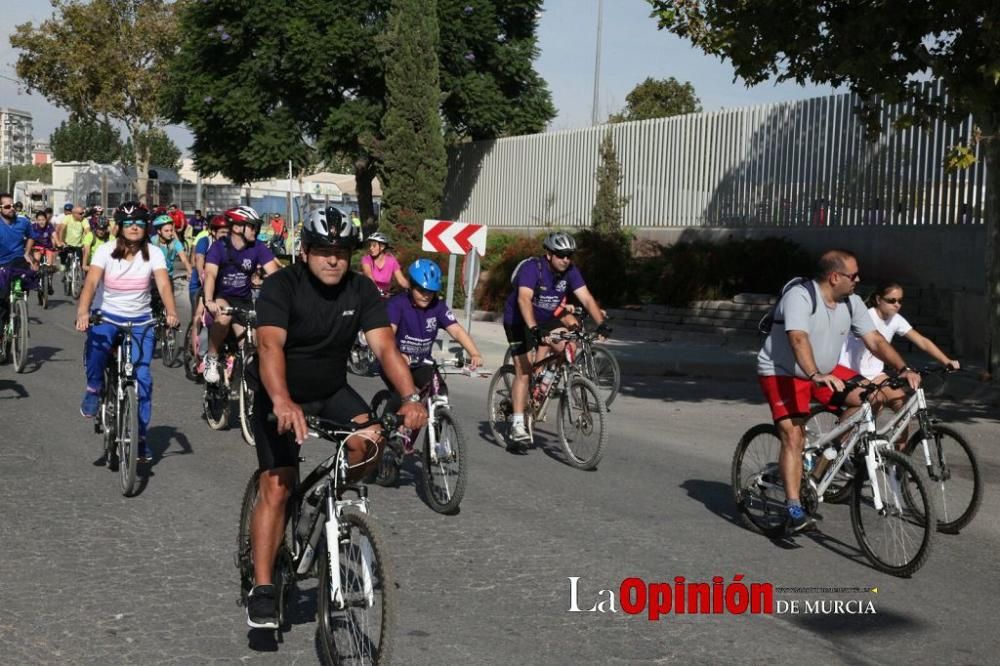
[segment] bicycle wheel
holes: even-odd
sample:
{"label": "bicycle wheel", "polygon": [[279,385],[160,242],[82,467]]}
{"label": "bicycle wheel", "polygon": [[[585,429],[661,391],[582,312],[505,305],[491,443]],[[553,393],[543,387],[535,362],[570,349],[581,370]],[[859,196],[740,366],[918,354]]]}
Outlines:
{"label": "bicycle wheel", "polygon": [[487,409],[490,429],[496,445],[506,447],[512,420],[513,409],[512,396],[512,387],[514,379],[514,367],[508,364],[500,367],[492,377],[488,391],[488,402]]}
{"label": "bicycle wheel", "polygon": [[241,364],[239,376],[239,411],[241,431],[245,443],[250,446],[255,446],[255,442],[253,428],[254,391],[249,388],[245,374],[245,367]]}
{"label": "bicycle wheel", "polygon": [[251,519],[259,494],[259,482],[260,470],[253,473],[246,486],[241,505],[241,509],[237,539],[237,549],[235,555],[235,563],[239,572],[241,588],[240,597],[241,604],[245,606],[254,582],[254,573],[250,538]]}
{"label": "bicycle wheel", "polygon": [[[897,576],[910,576],[924,564],[931,550],[935,522],[934,509],[925,475],[908,457],[899,452],[879,447],[876,451],[875,479],[869,479],[863,456],[856,461],[859,473],[854,483],[851,510],[852,527],[860,547],[877,570]],[[876,509],[874,503],[874,488],[878,489],[883,506],[881,510]]]}
{"label": "bicycle wheel", "polygon": [[71,294],[74,299],[78,298],[82,289],[83,276],[82,275],[82,268],[79,262],[74,262],[72,266],[71,285]]}
{"label": "bicycle wheel", "polygon": [[28,315],[27,304],[25,298],[19,298],[11,304],[11,317],[13,334],[11,341],[11,354],[15,372],[22,373],[26,364],[28,353]]}
{"label": "bicycle wheel", "polygon": [[46,269],[47,267],[43,266],[41,270],[41,276],[39,282],[39,288],[37,292],[38,305],[44,310],[47,309],[49,299],[48,290],[51,279],[49,273]]}
{"label": "bicycle wheel", "polygon": [[119,475],[123,495],[131,496],[135,489],[137,474],[136,475],[139,443],[138,402],[135,385],[126,385],[124,398],[119,405],[120,413],[117,443],[119,462]]}
{"label": "bicycle wheel", "polygon": [[568,383],[559,398],[558,413],[558,433],[568,463],[575,468],[586,470],[595,469],[602,458],[607,439],[606,422],[607,408],[594,383],[582,376],[571,373]]}
{"label": "bicycle wheel", "polygon": [[72,296],[72,288],[70,282],[70,268],[64,265],[63,271],[62,280],[64,291],[64,295],[68,297]]}
{"label": "bicycle wheel", "polygon": [[744,524],[750,530],[772,538],[778,537],[784,532],[787,514],[785,489],[778,467],[781,444],[776,428],[772,423],[757,424],[745,432],[740,439],[734,454],[731,474],[734,499]]}
{"label": "bicycle wheel", "polygon": [[188,323],[185,331],[183,344],[181,348],[181,358],[186,378],[191,381],[197,382],[201,379],[198,370],[198,365],[200,361],[193,347],[192,336],[194,321]]}
{"label": "bicycle wheel", "polygon": [[356,343],[352,347],[348,359],[348,368],[353,374],[361,376],[368,376],[370,369],[370,363],[368,349]]}
{"label": "bicycle wheel", "polygon": [[330,563],[321,568],[318,609],[318,634],[322,661],[327,664],[370,664],[391,663],[391,640],[394,611],[393,591],[395,583],[386,559],[381,537],[368,515],[349,510],[340,515],[339,551],[340,591],[343,596],[343,607],[338,607],[331,589]]}
{"label": "bicycle wheel", "polygon": [[[805,425],[807,445],[811,445],[830,432],[840,424],[837,415],[821,406],[814,406]],[[824,494],[824,501],[828,503],[847,503],[851,497],[851,486],[855,473],[852,459],[848,459],[844,463],[831,482]]]}
{"label": "bicycle wheel", "polygon": [[161,358],[163,365],[169,368],[177,367],[181,349],[180,341],[178,339],[178,331],[176,328],[168,327],[163,330],[161,338]]}
{"label": "bicycle wheel", "polygon": [[436,512],[445,514],[456,512],[464,495],[467,479],[467,463],[465,439],[461,429],[447,407],[439,407],[435,413],[436,422],[434,428],[437,441],[436,445],[432,450],[429,424],[425,431],[423,453],[422,476],[425,486],[428,505]]}
{"label": "bicycle wheel", "polygon": [[[383,449],[378,468],[373,481],[383,487],[394,487],[398,485],[400,473],[400,460],[396,449],[388,439],[395,436],[395,434],[387,434],[386,444]],[[372,414],[381,419],[392,396],[390,391],[383,389],[376,393],[372,400]]]}
{"label": "bicycle wheel", "polygon": [[610,407],[620,391],[621,381],[621,370],[618,361],[610,351],[602,347],[594,345],[592,349],[593,365],[593,376],[587,376],[597,386],[606,406]]}
{"label": "bicycle wheel", "polygon": [[114,386],[109,381],[108,377],[111,373],[105,373],[106,382],[99,413],[103,440],[104,452],[106,464],[110,467],[114,467],[117,456],[116,444],[117,440],[116,407],[116,402],[109,387]]}
{"label": "bicycle wheel", "polygon": [[203,400],[204,414],[209,427],[215,430],[221,430],[229,427],[230,405],[229,387],[223,381],[212,384],[206,383]]}
{"label": "bicycle wheel", "polygon": [[932,493],[938,530],[947,533],[956,533],[969,524],[978,512],[982,498],[982,484],[977,458],[973,447],[959,432],[947,426],[934,423],[926,437],[927,447],[927,457],[922,444],[924,433],[918,430],[909,440],[905,452],[917,467],[923,466],[926,470]]}

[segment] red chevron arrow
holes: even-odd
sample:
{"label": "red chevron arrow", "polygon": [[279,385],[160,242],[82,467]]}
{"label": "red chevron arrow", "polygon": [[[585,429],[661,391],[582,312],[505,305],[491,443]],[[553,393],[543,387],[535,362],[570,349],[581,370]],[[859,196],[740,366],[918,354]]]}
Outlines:
{"label": "red chevron arrow", "polygon": [[450,248],[443,242],[440,239],[441,234],[447,230],[453,223],[449,221],[440,221],[430,228],[425,235],[425,239],[439,252],[450,253]]}
{"label": "red chevron arrow", "polygon": [[480,230],[481,225],[467,224],[465,228],[456,235],[454,239],[460,248],[467,254],[473,249],[473,245],[469,242],[469,238]]}

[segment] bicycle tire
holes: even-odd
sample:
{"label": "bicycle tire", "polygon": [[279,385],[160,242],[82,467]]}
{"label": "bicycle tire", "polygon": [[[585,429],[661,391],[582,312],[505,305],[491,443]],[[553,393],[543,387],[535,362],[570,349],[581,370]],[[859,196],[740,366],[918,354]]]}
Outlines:
{"label": "bicycle tire", "polygon": [[[578,470],[595,470],[604,455],[607,439],[607,430],[606,425],[607,407],[594,383],[581,375],[573,373],[559,396],[557,430],[567,463]],[[580,435],[590,435],[596,433],[595,442],[590,448],[584,448],[580,439]]]}
{"label": "bicycle tire", "polygon": [[161,340],[161,360],[164,366],[170,368],[174,368],[178,366],[178,362],[181,350],[177,338],[177,328],[167,327],[162,331]]}
{"label": "bicycle tire", "polygon": [[[847,459],[831,481],[824,495],[824,502],[840,504],[849,502],[852,495],[852,483],[854,476],[853,460]],[[809,445],[831,431],[839,422],[838,416],[821,405],[816,405],[811,408],[809,417],[805,425],[807,444]]]}
{"label": "bicycle tire", "polygon": [[193,346],[192,336],[194,323],[192,319],[186,328],[184,336],[184,342],[181,352],[182,365],[187,379],[197,383],[200,379],[200,375],[198,372],[198,367],[199,360]]}
{"label": "bicycle tire", "polygon": [[223,430],[229,428],[230,406],[230,400],[229,387],[221,382],[214,384],[206,384],[203,396],[203,407],[206,420],[210,428],[214,430]]}
{"label": "bicycle tire", "polygon": [[[384,554],[383,539],[369,516],[352,510],[345,510],[339,518],[342,533],[338,535],[340,576],[345,602],[344,609],[337,609],[331,599],[329,554],[321,569],[319,588],[317,635],[321,661],[330,665],[348,663],[379,664],[391,663],[392,634],[395,610],[394,588],[396,584]],[[366,572],[369,585],[365,586]]]}
{"label": "bicycle tire", "polygon": [[781,449],[781,443],[776,427],[771,423],[762,423],[750,428],[741,436],[734,453],[731,472],[733,498],[743,523],[749,530],[771,538],[779,537],[785,532],[787,511],[785,488],[778,469],[778,460]]}
{"label": "bicycle tire", "polygon": [[48,290],[51,279],[49,273],[43,265],[42,270],[41,278],[39,282],[39,287],[37,295],[38,303],[42,310],[46,310],[49,302],[49,297]]}
{"label": "bicycle tire", "polygon": [[[852,527],[859,546],[876,570],[900,577],[909,577],[923,566],[931,552],[936,523],[930,493],[924,472],[912,462],[910,458],[894,450],[879,448],[877,452],[876,479],[870,479],[860,456],[858,461],[859,475],[854,481],[851,508]],[[882,512],[875,511],[873,502],[865,495],[872,492],[873,483],[878,485],[884,506]],[[877,552],[876,542],[880,534],[888,542],[885,553]],[[901,481],[903,492],[892,492],[892,486]],[[903,530],[908,530],[913,536],[902,536]]]}
{"label": "bicycle tire", "polygon": [[237,549],[235,555],[235,563],[239,573],[241,586],[240,599],[241,605],[245,606],[254,581],[254,573],[251,546],[251,517],[259,495],[259,482],[260,470],[256,470],[248,481],[242,498],[237,541]]}
{"label": "bicycle tire", "polygon": [[598,388],[605,401],[605,405],[609,408],[619,393],[621,385],[621,370],[619,362],[611,352],[604,347],[591,345],[594,369],[594,377],[587,376]]}
{"label": "bicycle tire", "polygon": [[[384,487],[395,487],[399,484],[400,470],[400,462],[395,451],[387,444],[383,448],[378,467],[374,477],[374,483]],[[371,409],[376,418],[381,418],[386,406],[391,399],[392,394],[389,390],[383,389],[376,393],[371,402]],[[386,437],[392,437],[388,433]]]}
{"label": "bicycle tire", "polygon": [[348,358],[348,369],[354,374],[360,376],[368,376],[370,371],[370,366],[369,355],[367,349],[355,343],[350,350]]}
{"label": "bicycle tire", "polygon": [[28,352],[29,322],[28,316],[27,303],[23,297],[11,303],[11,317],[12,321],[11,358],[16,373],[23,373],[27,362]]}
{"label": "bicycle tire", "polygon": [[493,436],[495,446],[506,447],[512,421],[513,408],[512,401],[512,387],[515,373],[513,365],[505,364],[496,371],[491,379],[488,391],[487,411],[490,430]]}
{"label": "bicycle tire", "polygon": [[[422,466],[422,475],[427,503],[436,513],[449,514],[457,511],[463,498],[467,482],[467,460],[465,438],[461,428],[447,407],[438,407],[435,413],[438,446],[437,461],[432,463],[431,451],[430,425],[425,429]],[[449,428],[452,432],[443,439]]]}
{"label": "bicycle tire", "polygon": [[136,488],[139,444],[138,402],[135,384],[130,384],[125,387],[125,395],[119,406],[121,412],[119,416],[118,442],[119,472],[122,494],[127,497],[132,496]]}
{"label": "bicycle tire", "polygon": [[241,431],[244,442],[251,447],[255,446],[255,441],[253,427],[254,391],[250,389],[247,383],[245,375],[245,367],[240,363],[239,396],[239,411]]}
{"label": "bicycle tire", "polygon": [[78,262],[74,262],[71,269],[72,270],[71,281],[71,295],[73,299],[77,299],[81,293],[82,287],[82,268]]}
{"label": "bicycle tire", "polygon": [[[918,467],[924,465],[932,490],[938,531],[954,534],[969,524],[977,514],[982,500],[982,483],[978,462],[974,448],[960,432],[948,426],[934,423],[930,427],[931,431],[928,444],[931,461],[928,467],[920,444],[923,432],[919,430],[912,435],[904,451]],[[958,500],[949,502],[946,487],[954,494],[956,486],[968,490],[960,493]],[[950,438],[958,447],[943,445]]]}
{"label": "bicycle tire", "polygon": [[72,296],[72,288],[70,282],[70,268],[64,265],[62,279],[64,291],[64,295],[68,297]]}

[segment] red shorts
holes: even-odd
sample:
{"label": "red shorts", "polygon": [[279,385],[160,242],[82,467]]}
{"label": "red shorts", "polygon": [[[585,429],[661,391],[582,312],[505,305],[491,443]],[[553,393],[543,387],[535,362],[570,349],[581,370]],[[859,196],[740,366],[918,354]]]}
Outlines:
{"label": "red shorts", "polygon": [[[842,393],[836,393],[824,385],[816,385],[812,381],[792,376],[775,375],[771,376],[759,375],[758,381],[768,402],[775,422],[788,418],[798,417],[805,418],[809,416],[811,399],[833,410],[841,408],[846,395]],[[844,366],[838,365],[829,373],[844,381],[854,378],[858,373]]]}

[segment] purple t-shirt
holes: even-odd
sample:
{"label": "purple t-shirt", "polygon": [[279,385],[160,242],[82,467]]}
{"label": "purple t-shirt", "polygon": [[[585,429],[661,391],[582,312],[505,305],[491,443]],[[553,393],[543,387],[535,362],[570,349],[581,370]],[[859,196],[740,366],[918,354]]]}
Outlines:
{"label": "purple t-shirt", "polygon": [[445,329],[458,321],[444,301],[439,298],[433,300],[426,309],[421,310],[413,304],[408,293],[403,292],[387,300],[387,310],[390,324],[397,326],[395,337],[399,350],[410,358],[411,365],[431,357],[431,350],[439,329]]}
{"label": "purple t-shirt", "polygon": [[212,244],[206,255],[206,264],[214,264],[219,266],[214,297],[229,297],[247,299],[251,299],[251,290],[250,277],[258,268],[274,260],[274,256],[264,243],[258,242],[238,250],[233,247],[226,238]]}
{"label": "purple t-shirt", "polygon": [[52,250],[54,248],[53,237],[56,230],[55,225],[48,223],[41,227],[36,224],[32,223],[30,229],[30,236],[34,244],[35,248]]}
{"label": "purple t-shirt", "polygon": [[[568,294],[586,285],[576,265],[571,265],[567,271],[559,276],[553,273],[548,261],[543,257],[524,260],[517,270],[514,287],[506,301],[504,313],[504,325],[523,325],[524,321],[517,303],[520,287],[528,287],[534,291],[532,302],[536,321],[539,325],[552,319],[554,311]],[[542,271],[539,275],[539,265]]]}

